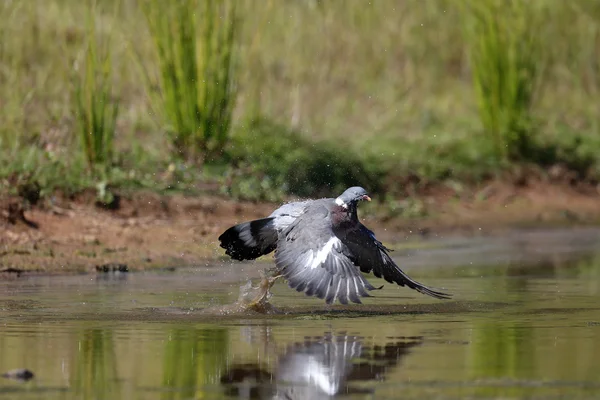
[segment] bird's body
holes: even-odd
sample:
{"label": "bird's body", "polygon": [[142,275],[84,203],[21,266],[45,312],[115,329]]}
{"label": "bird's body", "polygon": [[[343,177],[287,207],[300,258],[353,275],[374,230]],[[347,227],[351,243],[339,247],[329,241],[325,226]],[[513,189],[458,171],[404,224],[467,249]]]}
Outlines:
{"label": "bird's body", "polygon": [[275,261],[278,272],[286,278],[290,287],[306,294],[324,299],[330,304],[337,300],[344,305],[349,301],[360,303],[360,298],[369,296],[368,292],[375,289],[360,272],[372,272],[375,276],[437,298],[449,298],[447,294],[433,290],[411,279],[397,266],[388,254],[389,249],[376,239],[373,232],[360,223],[357,216],[357,202],[370,199],[365,190],[359,187],[348,188],[340,197],[288,203],[278,208],[266,218],[242,223],[231,227],[219,237],[221,245],[232,258],[239,260],[252,260],[275,250]]}

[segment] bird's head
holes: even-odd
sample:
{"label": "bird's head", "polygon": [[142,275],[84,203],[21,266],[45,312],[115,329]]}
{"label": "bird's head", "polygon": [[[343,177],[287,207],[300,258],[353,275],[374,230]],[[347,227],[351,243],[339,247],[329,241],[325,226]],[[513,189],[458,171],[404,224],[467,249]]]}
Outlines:
{"label": "bird's head", "polygon": [[365,189],[361,187],[355,186],[356,187],[351,187],[344,191],[340,196],[335,199],[335,203],[340,206],[347,209],[349,207],[355,207],[359,201],[363,200],[372,201]]}

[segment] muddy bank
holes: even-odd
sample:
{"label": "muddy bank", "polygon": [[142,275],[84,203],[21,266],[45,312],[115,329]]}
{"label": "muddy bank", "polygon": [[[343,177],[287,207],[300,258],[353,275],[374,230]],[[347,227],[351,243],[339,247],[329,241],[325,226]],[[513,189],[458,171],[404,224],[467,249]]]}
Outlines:
{"label": "muddy bank", "polygon": [[[154,268],[171,268],[183,265],[197,265],[224,256],[217,242],[218,235],[229,226],[241,221],[266,216],[277,204],[238,202],[214,195],[187,197],[180,195],[162,196],[144,191],[121,196],[117,209],[100,208],[88,194],[74,199],[57,197],[32,207],[22,206],[22,199],[5,197],[0,203],[0,272],[3,279],[12,277],[24,272],[62,273],[127,271]],[[360,214],[381,240],[390,243],[417,240],[438,235],[484,235],[519,226],[588,225],[600,222],[600,196],[595,187],[576,188],[569,185],[555,185],[542,182],[523,186],[495,182],[458,194],[451,188],[442,186],[428,192],[416,194],[413,199],[422,207],[418,217],[395,212],[388,204],[372,204]]]}

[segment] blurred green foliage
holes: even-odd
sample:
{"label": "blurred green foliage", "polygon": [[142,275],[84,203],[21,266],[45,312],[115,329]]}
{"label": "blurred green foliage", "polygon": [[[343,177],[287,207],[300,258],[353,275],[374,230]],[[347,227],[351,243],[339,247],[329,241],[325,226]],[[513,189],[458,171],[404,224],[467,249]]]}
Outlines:
{"label": "blurred green foliage", "polygon": [[540,85],[544,82],[543,75],[546,71],[548,49],[544,48],[544,28],[547,21],[547,4],[543,2],[532,2],[524,0],[491,0],[485,1],[465,0],[465,36],[478,104],[479,114],[485,131],[491,138],[497,158],[504,161],[531,159],[532,145],[532,136],[535,131],[532,106]]}
{"label": "blurred green foliage", "polygon": [[[395,196],[413,186],[446,181],[472,183],[533,165],[540,175],[553,165],[564,166],[580,179],[596,182],[600,177],[600,137],[597,107],[600,90],[600,3],[585,0],[527,2],[522,0],[479,2],[471,0],[348,2],[344,0],[288,2],[248,0],[230,0],[156,2],[107,0],[95,7],[73,0],[50,0],[43,2],[0,1],[0,190],[16,192],[15,182],[36,182],[44,196],[58,189],[71,193],[93,188],[150,188],[154,190],[200,190],[202,183],[218,183],[222,192],[239,198],[276,199],[289,195],[306,196],[331,195],[352,183]],[[93,57],[96,73],[79,75],[79,92],[73,78],[74,72],[83,71],[81,54],[90,54],[91,38],[109,46]],[[103,160],[105,172],[100,177],[87,170],[91,160]],[[87,153],[79,151],[77,139],[87,132],[93,132]],[[112,112],[119,103],[118,120]]]}
{"label": "blurred green foliage", "polygon": [[289,192],[303,197],[316,196],[325,196],[331,193],[340,193],[348,187],[355,185],[363,185],[375,192],[380,189],[381,173],[375,166],[369,166],[356,154],[343,145],[327,141],[319,142],[310,141],[297,132],[267,120],[258,119],[238,128],[228,149],[228,155],[231,159],[232,166],[230,194],[236,197],[251,198],[266,195],[268,200],[276,200]]}

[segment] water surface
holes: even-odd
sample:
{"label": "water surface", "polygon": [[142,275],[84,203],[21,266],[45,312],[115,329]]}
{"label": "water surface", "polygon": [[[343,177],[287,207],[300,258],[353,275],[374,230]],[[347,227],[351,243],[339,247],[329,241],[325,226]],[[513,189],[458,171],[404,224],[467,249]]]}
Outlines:
{"label": "water surface", "polygon": [[[277,398],[302,399],[348,398],[353,399],[434,398],[597,398],[600,392],[600,232],[593,229],[550,231],[520,231],[493,238],[444,238],[393,253],[408,273],[424,283],[447,290],[456,296],[450,301],[439,301],[390,284],[361,306],[326,306],[321,300],[305,297],[278,283],[271,302],[286,314],[276,316],[207,314],[204,309],[235,302],[241,284],[268,264],[218,262],[174,272],[60,277],[30,277],[0,282],[0,372],[26,367],[36,374],[29,383],[0,378],[0,399],[266,399]],[[374,285],[386,283],[369,276]]]}

